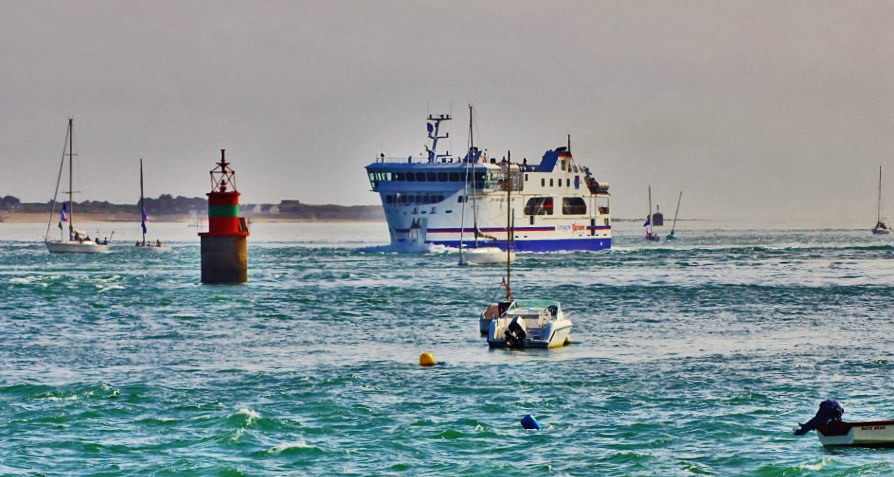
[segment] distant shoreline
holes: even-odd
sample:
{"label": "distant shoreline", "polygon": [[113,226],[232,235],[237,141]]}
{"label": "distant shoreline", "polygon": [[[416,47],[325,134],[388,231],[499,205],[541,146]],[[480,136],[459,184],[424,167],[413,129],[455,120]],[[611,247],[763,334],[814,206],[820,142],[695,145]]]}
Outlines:
{"label": "distant shoreline", "polygon": [[[258,223],[293,222],[384,222],[384,218],[353,218],[347,217],[343,218],[333,217],[322,218],[304,217],[293,217],[284,214],[280,215],[270,215],[256,216],[248,215],[250,221]],[[131,214],[109,213],[98,213],[86,212],[77,214],[78,223],[95,222],[140,222],[139,217]],[[26,212],[14,211],[10,212],[2,211],[0,215],[0,223],[48,223],[49,217],[47,213]],[[173,215],[160,215],[151,217],[151,223],[190,223],[193,219],[193,215],[183,214],[175,214]],[[203,222],[208,223],[205,216],[198,218]],[[59,222],[57,217],[53,222]]]}

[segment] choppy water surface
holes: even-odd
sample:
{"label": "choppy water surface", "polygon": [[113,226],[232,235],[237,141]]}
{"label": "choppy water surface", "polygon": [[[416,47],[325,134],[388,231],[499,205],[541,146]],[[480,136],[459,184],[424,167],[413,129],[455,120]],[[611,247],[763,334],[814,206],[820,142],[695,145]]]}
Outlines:
{"label": "choppy water surface", "polygon": [[[822,398],[839,398],[851,419],[894,418],[891,386],[894,369],[894,239],[870,237],[866,231],[689,231],[676,244],[642,242],[638,229],[616,230],[614,250],[596,253],[520,254],[512,270],[515,296],[560,299],[574,321],[573,346],[553,351],[490,351],[477,332],[477,314],[500,293],[500,267],[458,267],[453,253],[396,254],[369,247],[384,243],[384,224],[257,224],[250,240],[250,282],[241,286],[200,286],[198,241],[177,226],[174,252],[165,256],[139,256],[123,243],[107,256],[50,256],[41,244],[23,239],[0,244],[0,474],[207,474],[216,475],[313,474],[502,475],[540,473],[584,475],[889,475],[894,473],[894,450],[824,449],[813,435],[793,437],[791,427],[811,417]],[[524,431],[518,420],[530,412],[545,426],[541,432]],[[426,370],[416,363],[422,351],[431,351],[442,364]],[[0,231],[24,233],[5,224]]]}

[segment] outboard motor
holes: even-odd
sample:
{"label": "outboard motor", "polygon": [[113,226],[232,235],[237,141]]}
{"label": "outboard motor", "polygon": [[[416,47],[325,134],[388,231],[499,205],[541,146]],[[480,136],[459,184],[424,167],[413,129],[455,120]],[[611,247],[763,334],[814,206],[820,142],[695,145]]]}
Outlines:
{"label": "outboard motor", "polygon": [[836,421],[840,421],[844,412],[843,407],[837,401],[830,399],[822,401],[819,406],[819,410],[811,420],[804,424],[799,424],[800,428],[794,431],[794,435],[803,435],[825,424]]}
{"label": "outboard motor", "polygon": [[527,333],[523,318],[521,317],[515,317],[510,322],[504,334],[508,346],[514,348],[524,348],[524,343]]}

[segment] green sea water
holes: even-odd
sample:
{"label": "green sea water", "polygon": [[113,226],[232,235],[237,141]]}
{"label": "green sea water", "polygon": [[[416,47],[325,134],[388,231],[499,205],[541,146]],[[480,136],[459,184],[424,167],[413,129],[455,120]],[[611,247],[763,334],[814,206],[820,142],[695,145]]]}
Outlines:
{"label": "green sea water", "polygon": [[[51,475],[729,475],[894,475],[894,449],[824,449],[814,435],[793,437],[792,427],[812,417],[821,399],[838,398],[850,419],[894,418],[894,308],[894,239],[870,237],[868,231],[678,230],[678,243],[645,243],[638,228],[616,229],[613,250],[594,253],[519,254],[512,270],[515,297],[559,299],[574,322],[571,346],[559,350],[491,351],[478,333],[477,315],[500,294],[501,267],[458,267],[455,253],[402,254],[389,252],[384,224],[256,224],[251,234],[249,283],[237,286],[208,286],[199,284],[199,246],[192,229],[169,226],[170,255],[141,255],[119,242],[107,256],[52,256],[32,236],[44,232],[0,223],[0,231],[14,238],[0,243],[0,474]],[[544,425],[543,431],[525,431],[518,421],[530,412]],[[432,351],[440,365],[422,369],[417,356]]]}

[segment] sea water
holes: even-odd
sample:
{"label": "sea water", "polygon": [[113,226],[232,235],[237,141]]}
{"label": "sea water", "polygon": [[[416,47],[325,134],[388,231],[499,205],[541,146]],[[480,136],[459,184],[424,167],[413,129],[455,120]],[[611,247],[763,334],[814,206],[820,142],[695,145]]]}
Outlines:
{"label": "sea water", "polygon": [[[794,437],[791,428],[813,416],[821,399],[838,398],[850,419],[894,418],[894,239],[859,230],[677,230],[678,242],[647,243],[634,225],[616,227],[612,251],[518,255],[511,272],[514,297],[559,299],[573,320],[572,345],[558,350],[492,351],[478,334],[478,313],[502,295],[500,266],[458,267],[457,254],[441,248],[431,253],[391,253],[384,223],[316,224],[255,224],[249,242],[249,282],[238,286],[200,285],[200,256],[195,230],[180,224],[154,224],[150,231],[174,246],[171,254],[140,254],[131,249],[139,225],[99,224],[95,228],[132,228],[108,255],[49,255],[41,242],[45,225],[0,225],[0,354],[0,474],[65,475],[334,475],[404,474],[409,475],[894,475],[894,450],[823,448],[814,435]],[[525,431],[518,421],[530,413],[545,427],[540,431]],[[420,368],[417,356],[428,350],[440,363],[432,368]]]}

